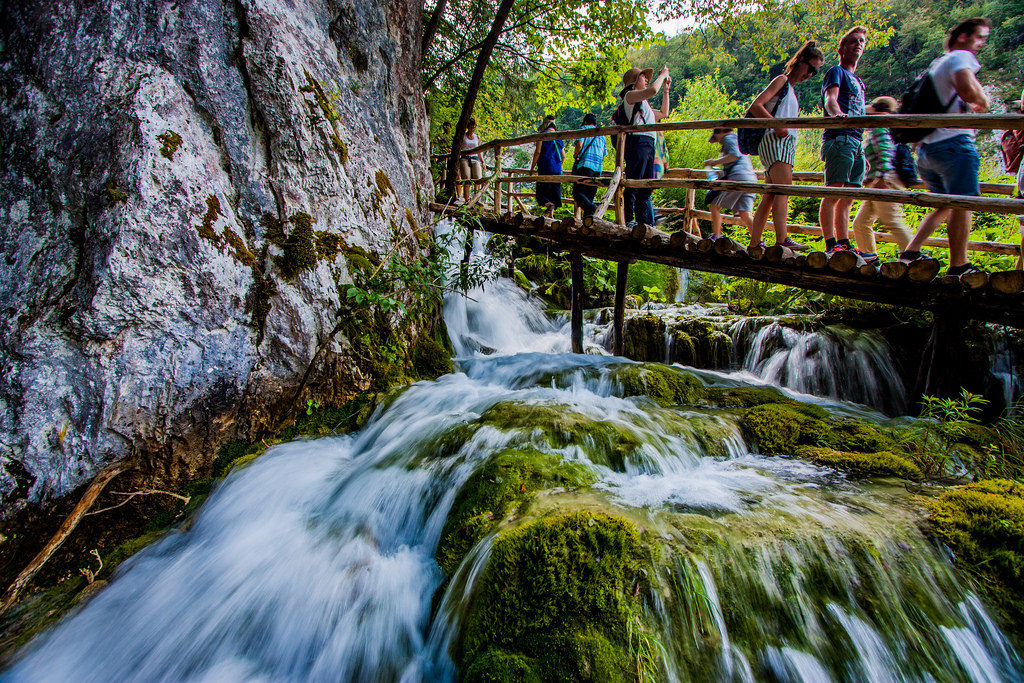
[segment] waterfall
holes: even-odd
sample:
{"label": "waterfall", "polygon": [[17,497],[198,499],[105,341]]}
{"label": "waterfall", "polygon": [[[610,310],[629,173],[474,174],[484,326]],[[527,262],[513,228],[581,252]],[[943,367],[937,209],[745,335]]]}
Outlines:
{"label": "waterfall", "polygon": [[[432,382],[416,382],[377,412],[358,434],[280,444],[222,482],[192,520],[124,563],[104,590],[22,651],[3,679],[12,681],[297,680],[407,681],[455,679],[459,675],[449,654],[491,555],[493,533],[478,540],[446,583],[435,558],[443,528],[461,487],[487,462],[505,449],[528,447],[589,474],[594,486],[577,491],[550,489],[529,515],[572,504],[613,510],[653,529],[667,556],[651,599],[668,678],[823,680],[834,678],[912,680],[1021,678],[1021,662],[976,597],[892,502],[895,493],[843,480],[832,471],[797,460],[752,455],[733,413],[660,406],[648,400],[624,397],[616,374],[625,363],[609,356],[569,354],[564,321],[550,319],[509,281],[501,280],[446,300],[445,315],[461,370]],[[845,385],[820,379],[788,362],[797,355],[837,374],[852,361],[823,355],[789,328],[769,324],[759,329],[745,357],[764,376],[849,398],[879,390],[873,378],[888,370],[866,351],[851,360],[876,366]],[[558,416],[557,429],[534,415]]]}

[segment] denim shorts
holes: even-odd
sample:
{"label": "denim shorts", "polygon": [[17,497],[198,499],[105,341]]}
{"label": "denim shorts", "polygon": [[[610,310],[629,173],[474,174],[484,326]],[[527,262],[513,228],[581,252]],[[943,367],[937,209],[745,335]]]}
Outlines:
{"label": "denim shorts", "polygon": [[974,141],[970,135],[965,134],[928,144],[922,144],[919,149],[917,162],[919,175],[930,191],[938,193],[968,196],[980,196],[979,177],[980,159]]}
{"label": "denim shorts", "polygon": [[850,135],[841,135],[832,139],[823,141],[821,148],[821,157],[825,164],[825,181],[827,185],[837,184],[862,185],[865,172],[865,159],[860,138]]}

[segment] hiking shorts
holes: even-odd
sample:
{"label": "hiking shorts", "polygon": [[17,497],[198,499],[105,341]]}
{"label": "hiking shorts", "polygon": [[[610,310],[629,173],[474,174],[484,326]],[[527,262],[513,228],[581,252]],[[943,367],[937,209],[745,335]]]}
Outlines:
{"label": "hiking shorts", "polygon": [[758,155],[766,172],[778,161],[793,166],[795,161],[796,145],[796,135],[791,132],[786,137],[780,138],[776,136],[773,130],[767,129],[758,147]]}
{"label": "hiking shorts", "polygon": [[821,148],[821,158],[825,163],[825,185],[844,184],[858,186],[862,186],[865,173],[865,159],[860,138],[850,135],[841,135],[837,137],[823,142]]}
{"label": "hiking shorts", "polygon": [[918,152],[918,173],[930,191],[938,193],[969,196],[980,196],[979,177],[980,158],[972,136],[964,134],[933,143],[920,145]]}

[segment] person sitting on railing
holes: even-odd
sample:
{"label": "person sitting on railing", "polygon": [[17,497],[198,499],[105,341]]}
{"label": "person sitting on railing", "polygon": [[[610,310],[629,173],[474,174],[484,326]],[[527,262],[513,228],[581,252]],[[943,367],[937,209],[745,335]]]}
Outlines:
{"label": "person sitting on railing", "polygon": [[[990,21],[983,17],[973,17],[959,23],[950,30],[946,40],[946,54],[930,63],[929,71],[940,101],[951,103],[946,111],[983,113],[989,109],[989,98],[974,74],[981,68],[975,54],[985,46],[990,32]],[[980,196],[979,175],[980,158],[974,140],[974,129],[939,128],[924,137],[918,149],[918,167],[921,178],[932,192],[970,196]],[[967,260],[967,246],[971,225],[971,211],[967,209],[945,208],[932,211],[923,218],[914,237],[900,256],[901,261],[908,262],[926,257],[919,251],[925,241],[943,221],[947,222],[950,264],[947,275],[959,275],[980,271]]]}
{"label": "person sitting on railing", "polygon": [[[905,223],[902,205],[890,202],[866,200],[861,203],[853,223],[853,229],[858,253],[869,263],[878,261],[873,225],[876,220],[891,232],[901,251],[905,248],[913,235]],[[868,167],[866,174],[865,185],[870,188],[885,189],[906,189],[895,172],[895,146],[888,128],[876,128],[868,131],[863,143],[864,151]],[[894,97],[881,96],[874,99],[865,109],[867,115],[893,114],[898,106]]]}
{"label": "person sitting on railing", "polygon": [[[540,175],[562,175],[563,141],[559,140],[546,140],[537,142],[530,168],[531,173],[536,169]],[[537,182],[536,187],[536,200],[539,206],[545,209],[546,214],[549,218],[553,217],[554,209],[562,206],[561,184],[556,182]],[[547,115],[538,130],[543,133],[557,130],[554,116]]]}
{"label": "person sitting on railing", "polygon": [[[749,113],[757,118],[790,118],[799,116],[799,107],[793,85],[803,82],[815,75],[825,60],[814,40],[806,42],[786,64],[784,72],[772,80],[767,88],[757,96],[749,109]],[[768,182],[772,184],[789,185],[793,184],[793,166],[795,159],[797,133],[786,128],[776,128],[772,130],[766,130],[757,148]],[[805,245],[796,242],[788,236],[788,195],[764,194],[754,215],[751,234],[750,246],[764,245],[760,239],[771,211],[777,244],[793,249],[806,249]]]}
{"label": "person sitting on railing", "polygon": [[[595,136],[576,140],[574,147],[575,154],[574,158],[573,175],[593,177],[600,177],[603,166],[603,160],[607,153],[606,141],[604,136]],[[573,199],[581,210],[583,216],[591,216],[595,214],[597,206],[594,202],[597,186],[593,185],[573,184]],[[597,124],[597,120],[594,114],[588,112],[583,119],[582,129],[595,128]]]}
{"label": "person sitting on railing", "polygon": [[[666,64],[654,80],[650,81],[653,70],[632,68],[623,74],[623,88],[621,92],[624,112],[631,125],[646,125],[655,123],[668,116],[670,110],[669,91],[672,80]],[[625,149],[625,178],[633,180],[649,180],[654,178],[655,131],[630,133],[626,136]],[[650,226],[654,226],[654,213],[651,198],[652,188],[626,187],[624,191],[625,213],[628,221]],[[647,100],[657,94],[664,87],[661,109],[653,110]]]}
{"label": "person sitting on railing", "polygon": [[[705,160],[703,166],[708,167],[724,164],[723,171],[719,179],[732,181],[755,182],[757,179],[749,157],[740,152],[738,138],[733,128],[715,128],[707,141],[721,145],[722,156]],[[716,240],[722,236],[722,208],[728,209],[736,213],[748,230],[752,230],[752,218],[751,213],[755,195],[747,192],[712,190],[706,198],[711,213],[712,223],[712,234],[709,239]]]}
{"label": "person sitting on railing", "polygon": [[[459,161],[460,179],[465,181],[478,180],[483,177],[483,166],[479,152],[470,154],[462,154]],[[470,118],[461,145],[460,149],[465,150],[480,146],[481,142],[476,132],[477,124],[475,118]],[[476,186],[474,182],[465,182],[462,187],[464,199],[469,201]]]}
{"label": "person sitting on railing", "polygon": [[[865,111],[865,85],[855,72],[866,43],[867,28],[856,26],[844,32],[837,51],[841,62],[827,71],[822,82],[822,101],[825,117],[862,116]],[[825,164],[825,184],[830,187],[861,187],[865,172],[865,160],[862,148],[862,130],[851,128],[826,128],[822,134],[821,157]],[[827,252],[850,249],[849,232],[849,217],[852,198],[823,197],[820,204],[819,217]]]}

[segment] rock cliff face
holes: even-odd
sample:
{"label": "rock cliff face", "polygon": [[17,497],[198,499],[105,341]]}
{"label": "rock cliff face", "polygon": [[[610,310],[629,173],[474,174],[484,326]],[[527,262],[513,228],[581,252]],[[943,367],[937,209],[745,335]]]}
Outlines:
{"label": "rock cliff face", "polygon": [[[351,260],[383,255],[424,221],[431,182],[426,162],[427,127],[419,81],[420,4],[407,0],[378,3],[373,0],[73,0],[63,3],[21,0],[0,6],[0,335],[0,492],[5,512],[66,493],[116,458],[136,458],[172,479],[207,462],[229,435],[257,431],[293,402],[300,384],[332,400],[365,386],[368,379],[352,359],[352,345],[335,331],[340,307],[338,285],[352,281]],[[406,239],[398,253],[413,254],[418,240]]]}

